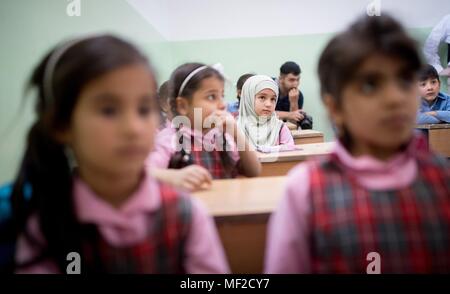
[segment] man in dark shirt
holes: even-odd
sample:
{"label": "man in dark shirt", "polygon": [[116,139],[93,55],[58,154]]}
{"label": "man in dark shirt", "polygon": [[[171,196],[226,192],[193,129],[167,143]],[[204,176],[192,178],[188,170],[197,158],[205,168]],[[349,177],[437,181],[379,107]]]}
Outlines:
{"label": "man in dark shirt", "polygon": [[296,123],[300,121],[304,118],[304,115],[301,110],[302,110],[304,99],[303,95],[299,89],[301,69],[297,63],[290,61],[283,64],[280,68],[280,74],[278,79],[279,91],[279,98],[276,107],[276,111],[279,118],[285,121],[287,120]]}

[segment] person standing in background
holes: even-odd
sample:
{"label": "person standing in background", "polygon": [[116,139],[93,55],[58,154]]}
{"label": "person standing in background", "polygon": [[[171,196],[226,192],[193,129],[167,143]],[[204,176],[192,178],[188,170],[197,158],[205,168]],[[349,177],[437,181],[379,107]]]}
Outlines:
{"label": "person standing in background", "polygon": [[[435,68],[439,75],[447,78],[447,86],[449,90],[450,86],[450,14],[448,14],[433,28],[424,45],[423,52],[427,62]],[[442,66],[439,54],[439,45],[444,41],[447,45],[448,49],[447,58],[447,64],[445,68]]]}

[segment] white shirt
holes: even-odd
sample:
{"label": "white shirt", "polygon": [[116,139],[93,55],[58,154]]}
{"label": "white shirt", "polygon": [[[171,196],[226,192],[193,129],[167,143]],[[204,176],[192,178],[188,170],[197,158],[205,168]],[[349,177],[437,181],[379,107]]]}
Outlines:
{"label": "white shirt", "polygon": [[[433,28],[424,45],[423,51],[426,59],[428,63],[432,65],[436,70],[439,74],[443,70],[443,66],[441,64],[439,54],[438,52],[440,43],[444,41],[448,44],[450,44],[450,14],[448,14]],[[450,67],[450,63],[446,66]]]}

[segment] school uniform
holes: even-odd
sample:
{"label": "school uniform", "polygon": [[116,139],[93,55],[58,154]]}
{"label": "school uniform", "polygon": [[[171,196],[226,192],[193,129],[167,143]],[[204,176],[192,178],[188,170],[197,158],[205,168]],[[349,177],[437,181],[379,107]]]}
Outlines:
{"label": "school uniform", "polygon": [[290,130],[289,129],[286,125],[285,123],[280,130],[280,132],[278,140],[278,145],[285,145],[294,146],[295,144],[293,137]]}
{"label": "school uniform", "polygon": [[[213,222],[209,217],[203,205],[196,198],[180,195],[171,188],[160,183],[145,174],[139,187],[120,208],[115,208],[100,198],[79,178],[74,179],[73,194],[76,214],[80,223],[91,228],[82,233],[82,269],[86,272],[126,273],[228,273],[229,270],[222,247]],[[31,243],[22,235],[18,240],[16,249],[16,261],[23,262],[35,256],[39,251],[35,243]],[[26,268],[19,269],[17,273],[59,273],[58,267],[52,260],[47,259]],[[32,235],[41,242],[45,242],[38,226],[37,215],[33,215],[27,224]]]}
{"label": "school uniform", "polygon": [[238,101],[236,101],[232,103],[228,103],[227,106],[227,111],[233,114],[236,113],[238,113],[239,109],[240,102]]}
{"label": "school uniform", "polygon": [[[450,272],[450,167],[446,160],[423,150],[423,138],[413,140],[405,151],[384,162],[369,156],[354,157],[338,142],[333,152],[324,159],[298,165],[289,174],[285,194],[278,208],[270,220],[266,252],[265,273],[360,273],[365,274],[368,266],[367,255],[371,252],[379,252],[381,259],[381,273],[415,273]],[[305,184],[299,185],[300,180]]]}
{"label": "school uniform", "polygon": [[[181,150],[181,145],[189,152],[193,164],[200,165],[209,171],[214,179],[234,178],[240,173],[238,168],[240,159],[236,144],[231,136],[223,133],[217,128],[213,128],[205,134],[198,130],[182,126],[179,130],[172,128],[167,128],[161,131],[156,137],[154,150],[149,156],[146,162],[149,167],[168,168],[175,168],[170,165],[173,160]],[[225,168],[224,160],[228,160],[229,167]]]}

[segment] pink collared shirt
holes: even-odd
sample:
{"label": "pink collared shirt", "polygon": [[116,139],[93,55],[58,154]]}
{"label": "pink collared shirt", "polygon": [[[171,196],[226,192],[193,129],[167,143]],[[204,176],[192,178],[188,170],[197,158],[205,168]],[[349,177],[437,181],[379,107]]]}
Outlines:
{"label": "pink collared shirt", "polygon": [[[100,198],[79,178],[75,178],[73,192],[76,212],[78,219],[81,223],[94,223],[105,240],[112,245],[118,247],[129,246],[141,241],[146,237],[147,223],[149,219],[149,213],[158,209],[161,203],[159,187],[156,181],[146,175],[139,187],[119,209],[115,208]],[[192,204],[192,221],[185,247],[185,258],[184,265],[187,273],[226,273],[230,272],[222,246],[213,221],[208,215],[204,206],[198,199],[188,196],[181,197],[188,197]],[[24,236],[20,236],[17,243],[16,260],[23,263],[38,254],[38,248],[29,243]],[[45,260],[32,266],[18,271],[18,273],[57,273],[60,271],[52,260]],[[33,215],[28,222],[30,233],[38,240],[45,243],[37,221],[37,216]]]}
{"label": "pink collared shirt", "polygon": [[[307,220],[311,210],[309,198],[309,186],[310,172],[307,164],[299,164],[289,173],[284,195],[278,207],[269,220],[264,272],[272,274],[281,273],[310,273],[309,236],[310,225]],[[418,172],[417,163],[412,154],[414,147],[412,142],[407,150],[394,156],[386,162],[378,160],[369,156],[353,157],[338,141],[333,151],[339,158],[344,167],[346,173],[351,174],[360,184],[368,189],[375,190],[398,189],[410,185],[415,179]]]}
{"label": "pink collared shirt", "polygon": [[[202,148],[205,150],[213,150],[214,146],[216,146],[216,138],[223,135],[218,128],[213,128],[205,134],[195,129],[184,127],[177,131],[175,128],[169,127],[160,131],[156,136],[154,148],[146,161],[146,165],[150,167],[167,168],[172,156],[180,147],[179,143],[176,141],[183,135],[193,135],[194,139],[194,150],[200,150],[196,148]],[[232,159],[236,162],[238,161],[240,157],[238,151],[237,146],[233,138],[227,133],[225,137],[228,145],[226,151],[228,151]]]}
{"label": "pink collared shirt", "polygon": [[286,124],[283,124],[282,129],[281,127],[278,143],[280,145],[288,145],[293,146],[295,145],[293,137],[290,130],[289,129]]}

